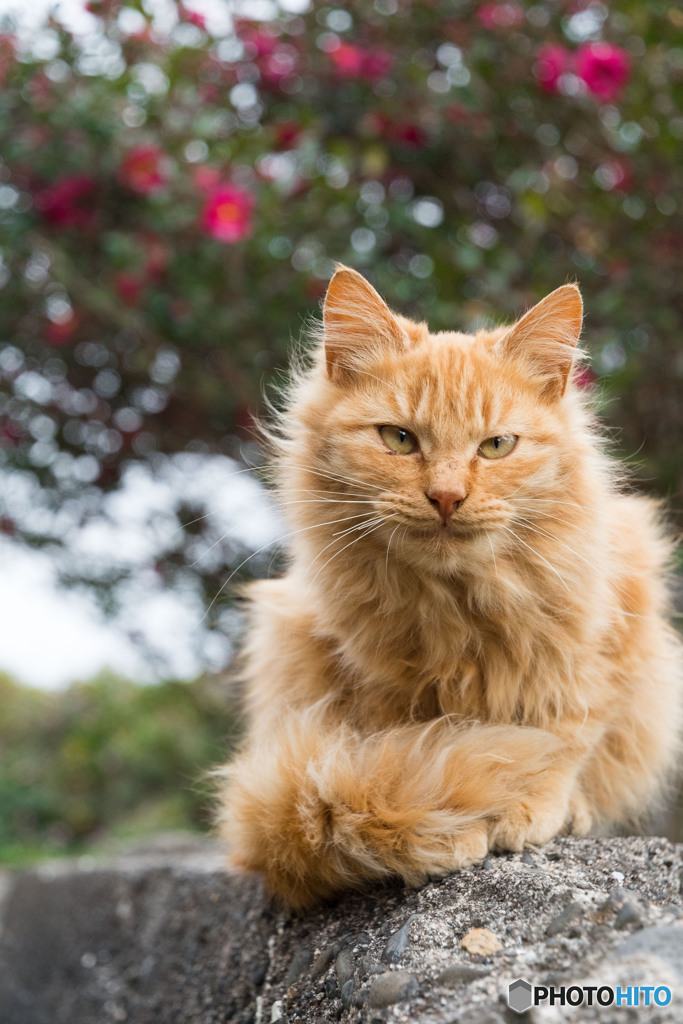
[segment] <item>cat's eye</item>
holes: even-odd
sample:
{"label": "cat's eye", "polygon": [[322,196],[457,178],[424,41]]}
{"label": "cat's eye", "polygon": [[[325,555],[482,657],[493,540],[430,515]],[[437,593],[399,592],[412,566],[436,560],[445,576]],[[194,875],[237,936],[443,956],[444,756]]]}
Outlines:
{"label": "cat's eye", "polygon": [[496,459],[501,458],[509,454],[515,448],[518,438],[514,435],[497,435],[482,442],[479,448],[479,454],[488,459]]}
{"label": "cat's eye", "polygon": [[383,425],[378,428],[380,436],[389,449],[394,453],[407,455],[417,451],[419,446],[416,437],[404,428],[387,425]]}

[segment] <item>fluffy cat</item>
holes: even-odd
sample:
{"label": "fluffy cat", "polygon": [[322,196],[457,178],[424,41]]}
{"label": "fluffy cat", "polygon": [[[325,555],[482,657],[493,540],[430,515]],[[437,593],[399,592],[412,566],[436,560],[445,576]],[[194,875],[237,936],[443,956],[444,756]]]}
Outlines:
{"label": "fluffy cat", "polygon": [[299,373],[276,435],[276,489],[290,525],[288,569],[282,578],[250,584],[250,619],[243,670],[250,727],[238,757],[221,771],[221,827],[237,867],[262,872],[271,892],[297,907],[396,875],[411,885],[481,860],[490,849],[517,850],[571,830],[584,835],[594,823],[629,820],[651,803],[674,759],[678,734],[681,648],[669,624],[665,568],[670,552],[654,502],[621,492],[582,391],[572,379],[582,318],[581,294],[575,285],[560,286],[511,327],[466,333],[437,332],[393,313],[361,274],[340,265],[333,277],[324,304],[323,328],[310,366]]}

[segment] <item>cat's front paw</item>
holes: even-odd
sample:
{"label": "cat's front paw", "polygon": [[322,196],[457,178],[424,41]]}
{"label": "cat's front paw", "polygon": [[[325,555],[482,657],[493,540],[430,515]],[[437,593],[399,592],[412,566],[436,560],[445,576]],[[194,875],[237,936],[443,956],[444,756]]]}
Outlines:
{"label": "cat's front paw", "polygon": [[520,801],[493,820],[489,827],[489,842],[492,850],[518,852],[529,846],[543,845],[562,831],[568,817],[568,809],[559,801],[554,804]]}
{"label": "cat's front paw", "polygon": [[581,791],[577,788],[570,798],[569,811],[569,818],[567,831],[575,835],[584,836],[588,834],[593,824],[593,816],[588,801]]}

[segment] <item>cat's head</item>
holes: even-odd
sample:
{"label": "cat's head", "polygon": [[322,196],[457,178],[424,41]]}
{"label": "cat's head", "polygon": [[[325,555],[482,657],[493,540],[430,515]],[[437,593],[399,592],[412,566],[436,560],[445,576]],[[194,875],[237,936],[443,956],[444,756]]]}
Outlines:
{"label": "cat's head", "polygon": [[380,546],[397,527],[401,534],[403,550],[442,560],[472,540],[500,536],[549,509],[552,502],[581,502],[576,493],[592,450],[586,415],[571,376],[582,319],[582,301],[576,285],[560,286],[511,327],[480,331],[473,335],[451,332],[431,334],[425,326],[393,313],[369,283],[356,271],[340,266],[332,278],[324,305],[323,329],[316,366],[301,388],[290,415],[289,488],[321,492],[318,511],[292,492],[291,499],[301,501],[296,521],[309,522],[312,514],[339,511],[337,533],[347,528],[350,541],[359,536],[365,523]]}

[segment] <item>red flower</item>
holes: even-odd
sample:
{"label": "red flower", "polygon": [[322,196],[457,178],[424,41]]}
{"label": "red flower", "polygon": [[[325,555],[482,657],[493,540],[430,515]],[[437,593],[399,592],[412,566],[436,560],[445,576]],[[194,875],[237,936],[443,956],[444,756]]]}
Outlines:
{"label": "red flower", "polygon": [[560,77],[572,68],[573,54],[562,46],[557,44],[549,43],[542,45],[537,54],[537,61],[534,71],[541,87],[545,92],[557,92]]}
{"label": "red flower", "polygon": [[220,172],[215,168],[204,165],[197,166],[193,173],[193,180],[196,187],[204,191],[210,191],[215,189],[220,183]]}
{"label": "red flower", "polygon": [[112,17],[117,14],[121,5],[119,0],[90,0],[85,5],[85,9],[90,13],[97,16],[105,17]]}
{"label": "red flower", "polygon": [[89,227],[94,223],[96,214],[94,203],[97,190],[97,183],[93,177],[83,174],[62,177],[51,185],[37,192],[34,197],[35,207],[43,216],[47,222],[57,227],[75,227],[84,228]]}
{"label": "red flower", "polygon": [[330,48],[327,53],[335,66],[337,74],[342,78],[354,79],[361,78],[373,82],[385,77],[391,70],[394,64],[394,56],[386,50],[368,49],[348,43],[341,43],[335,48]]}
{"label": "red flower", "polygon": [[235,29],[239,37],[244,44],[247,51],[247,55],[251,58],[260,58],[269,57],[274,51],[278,42],[277,37],[267,30],[260,29],[256,29],[248,22],[243,23],[248,27],[242,28],[242,19],[235,20]]}
{"label": "red flower", "polygon": [[230,244],[248,238],[252,231],[252,212],[255,202],[253,195],[248,191],[230,184],[218,185],[209,195],[203,211],[202,226],[205,232],[219,241]]}
{"label": "red flower", "polygon": [[630,60],[625,50],[606,42],[592,42],[581,45],[577,52],[577,74],[586,84],[590,92],[602,102],[610,102],[616,99],[622,91],[630,76]]}
{"label": "red flower", "polygon": [[141,242],[145,258],[145,274],[147,281],[156,281],[160,280],[168,264],[169,254],[166,243],[162,237],[152,232],[147,232],[141,236]]}
{"label": "red flower", "polygon": [[405,123],[403,124],[394,125],[390,135],[392,140],[398,145],[410,149],[418,149],[424,147],[427,141],[427,135],[423,128],[417,124],[413,123]]}
{"label": "red flower", "polygon": [[275,132],[275,148],[281,150],[286,150],[294,148],[298,143],[303,133],[300,125],[296,121],[279,122],[274,126]]}
{"label": "red flower", "polygon": [[4,447],[16,447],[20,442],[24,435],[24,428],[16,421],[5,417],[5,421],[0,421],[0,445]]}
{"label": "red flower", "polygon": [[470,117],[470,110],[464,105],[460,103],[453,103],[446,107],[444,113],[447,119],[455,124],[466,122]]}
{"label": "red flower", "polygon": [[179,16],[181,20],[186,23],[192,24],[204,31],[206,30],[206,17],[198,12],[190,10],[181,5],[179,9]]}
{"label": "red flower", "polygon": [[118,175],[120,181],[132,190],[144,195],[154,194],[162,190],[168,182],[168,174],[165,166],[167,159],[166,155],[159,147],[152,145],[138,146],[131,150],[124,159],[119,168]]}
{"label": "red flower", "polygon": [[114,287],[119,297],[125,305],[136,306],[139,304],[142,294],[144,285],[144,281],[138,276],[132,273],[123,272],[114,276]]}
{"label": "red flower", "polygon": [[426,131],[418,124],[414,122],[395,122],[381,112],[370,112],[366,117],[363,122],[368,132],[392,144],[409,149],[416,149],[424,147],[427,143],[428,137]]}
{"label": "red flower", "polygon": [[598,183],[605,191],[612,190],[623,192],[630,192],[633,179],[633,166],[626,158],[616,158],[600,165],[595,172],[595,177]]}
{"label": "red flower", "polygon": [[524,22],[524,11],[519,4],[511,2],[501,2],[499,3],[486,3],[477,10],[477,18],[488,30],[516,27]]}
{"label": "red flower", "polygon": [[341,43],[338,47],[330,52],[329,55],[335,66],[338,75],[343,78],[357,78],[362,77],[364,57],[364,51],[359,47],[351,44]]}
{"label": "red flower", "polygon": [[363,63],[363,76],[370,81],[376,81],[386,77],[391,71],[394,65],[394,56],[386,50],[373,49],[366,51]]}
{"label": "red flower", "polygon": [[16,50],[14,38],[8,34],[0,35],[0,85],[4,82],[7,70],[10,66],[14,64],[16,57]]}
{"label": "red flower", "polygon": [[285,79],[291,78],[296,72],[299,59],[299,53],[294,47],[288,44],[278,44],[272,52],[263,59],[260,66],[264,81],[269,85],[278,86]]}
{"label": "red flower", "polygon": [[50,320],[47,330],[47,339],[48,344],[54,347],[60,347],[69,343],[78,325],[78,319],[75,313],[71,312],[63,318],[56,320]]}

